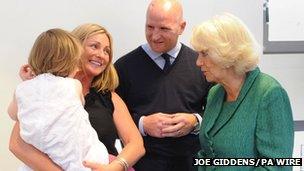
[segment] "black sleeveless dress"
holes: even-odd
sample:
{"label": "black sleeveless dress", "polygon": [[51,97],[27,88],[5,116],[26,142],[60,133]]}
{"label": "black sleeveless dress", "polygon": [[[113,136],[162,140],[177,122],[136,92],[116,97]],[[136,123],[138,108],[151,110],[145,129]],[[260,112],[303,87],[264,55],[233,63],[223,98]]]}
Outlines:
{"label": "black sleeveless dress", "polygon": [[85,96],[85,105],[84,107],[86,111],[87,111],[89,115],[89,119],[92,126],[96,131],[98,135],[99,140],[105,145],[109,153],[110,154],[117,155],[118,153],[115,147],[115,141],[118,137],[116,128],[113,120],[113,116],[114,106],[111,97],[111,92],[102,93],[97,91],[95,88],[90,88],[90,89],[89,93]]}

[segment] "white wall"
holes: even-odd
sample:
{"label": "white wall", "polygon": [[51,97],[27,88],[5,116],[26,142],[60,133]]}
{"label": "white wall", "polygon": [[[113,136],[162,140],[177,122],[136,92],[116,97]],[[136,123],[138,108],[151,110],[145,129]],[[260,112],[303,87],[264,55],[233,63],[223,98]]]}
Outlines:
{"label": "white wall", "polygon": [[304,22],[303,24],[304,18],[304,13],[301,7],[303,7],[304,5],[304,1],[298,0],[287,0],[289,1],[283,0],[272,0],[268,2],[269,12],[269,16],[270,20],[269,25],[269,40],[272,41],[303,41],[304,39]]}
{"label": "white wall", "polygon": [[[6,114],[6,108],[12,96],[15,87],[20,81],[17,73],[20,65],[26,62],[31,47],[38,34],[50,28],[58,27],[70,30],[83,23],[94,22],[103,25],[112,33],[114,40],[115,59],[135,48],[141,43],[145,41],[144,32],[145,12],[149,0],[130,0],[126,1],[110,0],[65,0],[39,1],[29,0],[25,1],[15,0],[1,2],[0,11],[0,19],[1,25],[0,38],[0,84],[2,88],[1,92],[0,105],[0,170],[15,170],[20,163],[8,150],[8,142],[10,133],[13,123]],[[195,1],[183,0],[185,17],[188,20],[187,27],[184,34],[181,38],[182,42],[189,44],[189,40],[193,26],[198,24],[216,14],[223,12],[230,12],[240,17],[248,26],[252,31],[258,42],[262,44],[263,25],[262,0],[197,0]],[[277,78],[288,91],[293,106],[294,118],[298,120],[304,120],[302,103],[304,105],[304,85],[302,73],[304,73],[304,58],[303,54],[296,54],[294,55],[266,55],[261,58],[261,69]]]}

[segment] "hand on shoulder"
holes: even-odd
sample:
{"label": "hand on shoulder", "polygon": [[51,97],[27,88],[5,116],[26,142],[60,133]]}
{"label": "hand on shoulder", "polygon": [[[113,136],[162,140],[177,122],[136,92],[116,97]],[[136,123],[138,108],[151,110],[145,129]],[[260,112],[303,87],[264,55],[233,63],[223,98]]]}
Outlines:
{"label": "hand on shoulder", "polygon": [[20,77],[23,81],[32,79],[33,78],[36,76],[35,74],[30,67],[30,65],[28,64],[24,64],[26,65],[23,65],[20,67],[19,74]]}

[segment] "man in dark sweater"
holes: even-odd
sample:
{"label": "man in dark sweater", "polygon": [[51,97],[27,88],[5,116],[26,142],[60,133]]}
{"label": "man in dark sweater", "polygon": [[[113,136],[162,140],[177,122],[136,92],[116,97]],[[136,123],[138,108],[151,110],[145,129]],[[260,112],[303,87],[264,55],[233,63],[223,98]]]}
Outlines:
{"label": "man in dark sweater", "polygon": [[147,11],[146,26],[145,30],[148,43],[138,47],[118,60],[115,64],[119,77],[120,83],[117,92],[126,103],[131,114],[143,137],[146,150],[146,154],[135,166],[136,171],[180,171],[196,170],[192,165],[192,157],[195,156],[199,148],[198,132],[202,117],[198,113],[202,113],[203,107],[206,103],[206,98],[210,85],[202,75],[199,69],[195,64],[198,54],[188,47],[178,41],[178,37],[182,34],[186,24],[183,17],[181,4],[176,0],[152,0]]}

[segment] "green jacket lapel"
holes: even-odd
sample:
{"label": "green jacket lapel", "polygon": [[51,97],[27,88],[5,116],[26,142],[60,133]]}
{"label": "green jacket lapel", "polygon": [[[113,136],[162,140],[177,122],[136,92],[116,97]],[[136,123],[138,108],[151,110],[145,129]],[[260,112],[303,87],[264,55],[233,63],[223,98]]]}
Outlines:
{"label": "green jacket lapel", "polygon": [[222,107],[225,95],[225,93],[224,88],[220,88],[223,90],[218,94],[220,94],[217,99],[215,106],[216,106],[216,113],[213,113],[212,116],[213,117],[211,120],[210,127],[208,131],[210,131],[211,128],[215,130],[211,131],[213,132],[213,135],[209,135],[209,136],[213,136],[227,123],[236,112],[239,107],[245,98],[247,94],[252,86],[254,82],[254,81],[260,72],[259,68],[256,68],[256,69],[252,71],[247,74],[246,79],[241,89],[241,91],[237,99],[233,109],[230,113],[226,114],[229,115],[221,122],[217,125],[214,124],[219,115],[220,112]]}
{"label": "green jacket lapel", "polygon": [[207,137],[208,137],[208,133],[214,125],[216,120],[217,119],[222,107],[224,95],[225,95],[225,92],[222,86],[218,84],[217,84],[210,90],[209,95],[210,98],[207,99],[206,111],[204,112],[207,113],[207,114],[203,120],[204,121],[203,124],[206,124],[205,130],[204,132]]}

